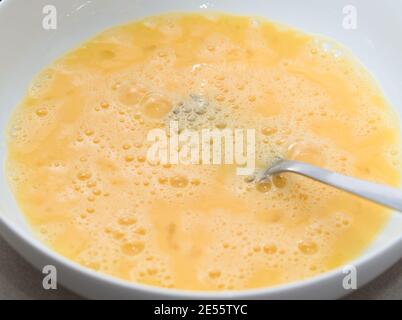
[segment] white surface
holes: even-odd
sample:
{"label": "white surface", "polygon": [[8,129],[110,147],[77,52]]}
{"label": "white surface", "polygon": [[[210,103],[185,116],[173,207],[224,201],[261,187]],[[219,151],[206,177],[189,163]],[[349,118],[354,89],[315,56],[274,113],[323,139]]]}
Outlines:
{"label": "white surface", "polygon": [[[243,14],[258,15],[303,29],[309,32],[322,34],[335,38],[350,48],[378,79],[391,102],[402,115],[402,42],[398,41],[402,28],[402,2],[391,0],[354,0],[358,13],[358,30],[345,30],[342,26],[344,1],[300,0],[218,0],[214,1],[184,0],[98,0],[94,1],[74,0],[5,0],[0,5],[0,42],[2,46],[0,53],[0,124],[3,136],[0,143],[0,158],[4,163],[5,155],[4,130],[11,111],[23,95],[28,84],[37,72],[54,59],[96,33],[110,26],[148,15],[171,11],[215,10]],[[82,268],[53,253],[33,238],[24,220],[18,210],[5,180],[3,170],[0,174],[0,233],[25,257],[38,267],[51,263],[58,267],[60,281],[70,288],[88,297],[131,298],[201,297],[242,298],[336,298],[346,293],[342,288],[343,275],[340,269],[306,281],[275,288],[231,293],[207,294],[191,294],[181,291],[171,291],[126,283]],[[402,215],[395,214],[386,228],[363,257],[354,262],[358,269],[358,280],[360,286],[372,279],[398,260],[402,254]],[[50,4],[55,4],[59,14],[58,28],[55,32],[42,29],[42,7]]]}

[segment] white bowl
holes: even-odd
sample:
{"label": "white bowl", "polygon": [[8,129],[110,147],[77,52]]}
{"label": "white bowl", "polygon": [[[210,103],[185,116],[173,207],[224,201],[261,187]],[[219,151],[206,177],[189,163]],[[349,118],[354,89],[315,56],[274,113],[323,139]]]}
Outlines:
{"label": "white bowl", "polygon": [[[350,48],[375,76],[380,83],[387,97],[401,115],[402,113],[402,44],[400,37],[402,30],[402,1],[353,0],[357,13],[357,30],[343,29],[345,0],[324,1],[320,0],[250,0],[246,1],[240,0],[99,0],[37,0],[33,1],[15,0],[4,0],[0,5],[0,125],[3,130],[0,145],[0,157],[4,164],[6,154],[5,129],[12,110],[24,95],[26,89],[34,75],[53,60],[86,39],[108,27],[146,16],[171,11],[223,11],[238,14],[263,16],[299,28],[308,32],[326,35],[336,39]],[[45,246],[35,238],[15,203],[2,169],[0,176],[0,234],[19,252],[40,270],[46,265],[56,265],[58,272],[58,281],[73,291],[90,298],[124,298],[141,299],[155,298],[222,298],[279,299],[285,298],[324,299],[338,298],[350,292],[343,289],[342,282],[345,276],[341,268],[307,280],[270,288],[244,291],[207,293],[164,289],[125,282],[84,268],[62,257]],[[351,262],[357,269],[358,287],[362,286],[380,274],[402,257],[402,216],[395,213],[386,227],[370,247],[356,260]],[[58,27],[55,31],[42,29],[43,8],[50,3],[56,6],[58,17]]]}

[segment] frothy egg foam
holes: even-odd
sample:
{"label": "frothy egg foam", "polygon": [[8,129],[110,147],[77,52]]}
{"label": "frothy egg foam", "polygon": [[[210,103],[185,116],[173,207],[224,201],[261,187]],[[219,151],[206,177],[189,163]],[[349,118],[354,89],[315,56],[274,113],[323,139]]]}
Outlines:
{"label": "frothy egg foam", "polygon": [[400,184],[400,131],[394,112],[369,74],[343,47],[328,39],[310,35],[257,18],[222,15],[172,14],[142,20],[107,30],[68,53],[45,69],[34,79],[25,97],[11,118],[8,148],[7,171],[17,202],[34,230],[42,240],[59,253],[86,267],[130,281],[165,287],[195,290],[234,290],[270,286],[307,278],[339,266],[359,255],[381,230],[389,215],[388,210],[297,175],[283,174],[259,185],[236,175],[234,165],[156,165],[147,161],[147,135],[150,129],[167,127],[169,121],[178,121],[181,129],[226,128],[254,128],[257,134],[257,162],[262,166],[279,157],[309,162],[342,173],[395,186]]}

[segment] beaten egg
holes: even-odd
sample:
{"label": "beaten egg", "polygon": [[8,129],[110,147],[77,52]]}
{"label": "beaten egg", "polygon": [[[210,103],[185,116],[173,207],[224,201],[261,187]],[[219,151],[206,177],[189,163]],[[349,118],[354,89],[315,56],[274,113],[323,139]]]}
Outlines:
{"label": "beaten egg", "polygon": [[170,120],[177,121],[183,129],[228,128],[255,129],[256,163],[263,166],[280,157],[308,162],[345,174],[393,186],[400,186],[400,132],[397,117],[368,71],[343,47],[330,39],[309,34],[258,18],[213,14],[169,14],[145,19],[109,29],[82,44],[45,68],[32,82],[26,95],[10,120],[7,172],[16,201],[36,235],[56,252],[88,268],[133,282],[171,288],[194,290],[238,290],[271,286],[308,278],[347,263],[365,250],[387,222],[389,210],[300,176],[283,174],[259,184],[236,174],[236,165],[156,164],[147,160],[148,134],[152,129],[166,129]]}

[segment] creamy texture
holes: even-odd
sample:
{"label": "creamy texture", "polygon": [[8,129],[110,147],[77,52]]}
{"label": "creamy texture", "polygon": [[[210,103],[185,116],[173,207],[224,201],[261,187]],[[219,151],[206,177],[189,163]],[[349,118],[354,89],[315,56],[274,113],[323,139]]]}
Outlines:
{"label": "creamy texture", "polygon": [[7,170],[17,202],[37,235],[57,252],[89,268],[131,281],[166,287],[196,290],[229,290],[269,286],[306,278],[339,266],[360,254],[380,231],[390,214],[386,209],[302,177],[288,174],[276,177],[267,183],[257,185],[235,174],[235,166],[191,165],[155,165],[147,161],[147,134],[151,128],[165,128],[169,120],[177,120],[186,128],[255,128],[257,133],[257,162],[263,165],[280,156],[317,164],[338,172],[398,187],[400,179],[400,134],[396,116],[367,72],[342,47],[327,39],[312,36],[259,19],[212,14],[206,15],[184,14],[150,18],[107,30],[56,61],[37,76],[11,121]]}

